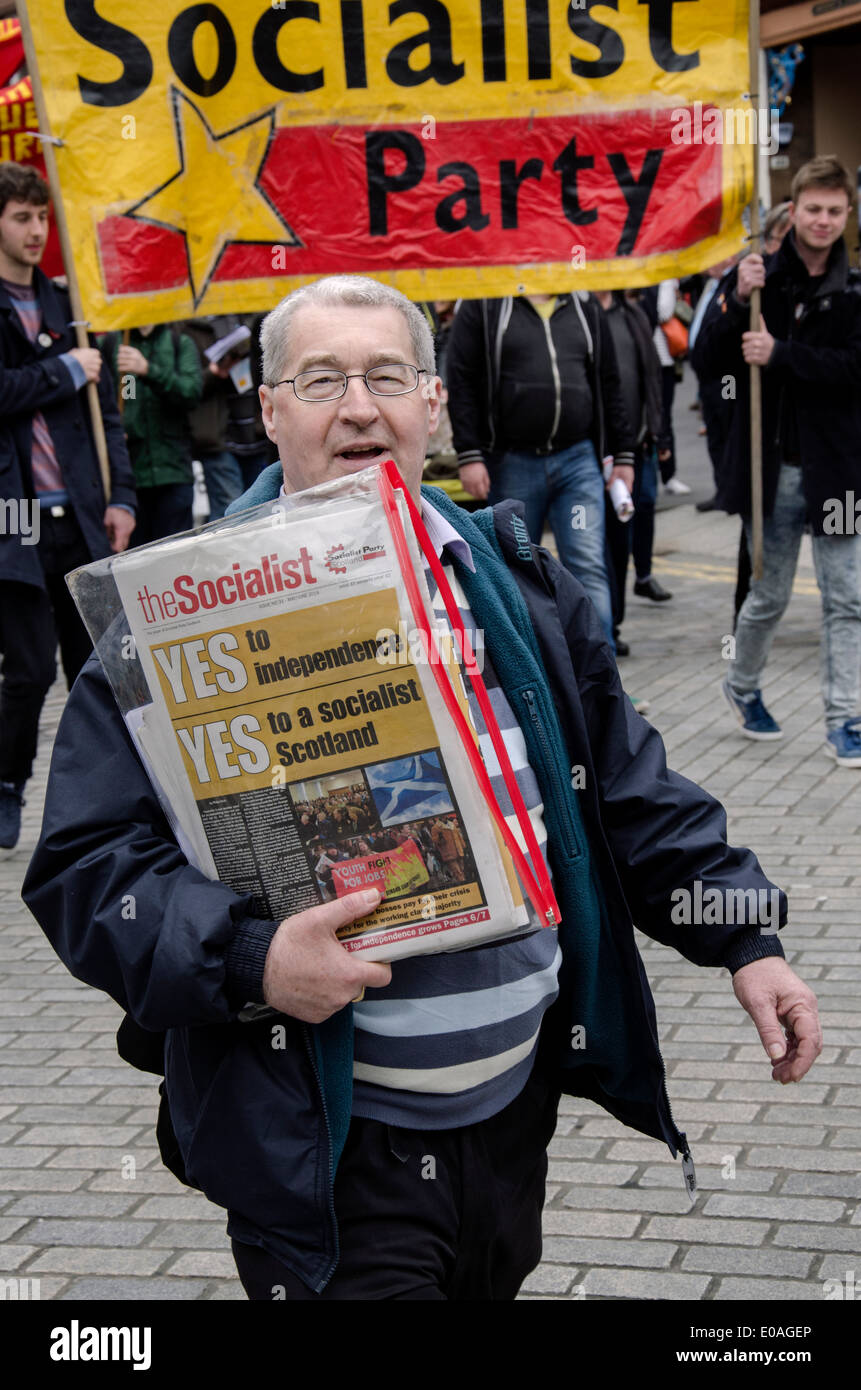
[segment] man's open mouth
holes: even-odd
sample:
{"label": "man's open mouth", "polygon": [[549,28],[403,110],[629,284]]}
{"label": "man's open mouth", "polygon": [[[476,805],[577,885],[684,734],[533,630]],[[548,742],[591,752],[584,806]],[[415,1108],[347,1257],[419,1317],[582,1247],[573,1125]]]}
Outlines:
{"label": "man's open mouth", "polygon": [[386,450],[376,445],[366,445],[340,450],[338,456],[350,461],[365,461],[370,463],[386,455]]}

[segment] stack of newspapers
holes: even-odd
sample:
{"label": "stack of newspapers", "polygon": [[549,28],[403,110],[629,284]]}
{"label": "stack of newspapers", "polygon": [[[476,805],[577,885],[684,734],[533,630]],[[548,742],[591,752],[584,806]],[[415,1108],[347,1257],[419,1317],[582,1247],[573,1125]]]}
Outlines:
{"label": "stack of newspapers", "polygon": [[[438,656],[445,660],[462,709],[467,708],[455,655],[442,640],[436,653],[414,638],[414,620],[374,468],[183,534],[88,566],[69,575],[69,586],[90,632],[132,738],[188,862],[251,898],[254,915],[276,920],[374,884],[385,894],[377,911],[343,929],[343,945],[382,960],[467,946],[535,927],[516,874],[431,669]],[[401,503],[409,554],[430,623],[434,623],[419,550]]]}

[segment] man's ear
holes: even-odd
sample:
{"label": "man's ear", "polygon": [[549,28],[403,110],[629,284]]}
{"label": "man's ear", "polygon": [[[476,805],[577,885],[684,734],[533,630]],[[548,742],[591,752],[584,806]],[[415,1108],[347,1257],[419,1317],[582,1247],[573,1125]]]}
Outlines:
{"label": "man's ear", "polygon": [[433,434],[437,427],[440,414],[442,398],[442,382],[438,376],[425,378],[422,390],[428,404],[429,416],[429,433]]}
{"label": "man's ear", "polygon": [[260,401],[264,428],[268,437],[273,443],[277,443],[273,417],[274,407],[274,398],[272,392],[272,388],[266,385],[262,385],[257,389]]}

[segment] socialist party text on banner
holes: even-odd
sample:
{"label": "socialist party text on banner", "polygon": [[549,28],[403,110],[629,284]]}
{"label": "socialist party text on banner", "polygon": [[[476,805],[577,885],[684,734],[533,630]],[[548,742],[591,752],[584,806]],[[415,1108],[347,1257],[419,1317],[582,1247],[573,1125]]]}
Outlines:
{"label": "socialist party text on banner", "polygon": [[743,241],[742,210],[750,195],[757,123],[746,123],[748,0],[619,0],[611,6],[556,0],[225,0],[206,5],[169,0],[138,8],[113,0],[39,0],[30,13],[53,133],[62,139],[58,164],[87,315],[99,330],[205,313],[271,308],[286,291],[320,274],[371,273],[418,299],[625,286],[701,269],[738,250]]}

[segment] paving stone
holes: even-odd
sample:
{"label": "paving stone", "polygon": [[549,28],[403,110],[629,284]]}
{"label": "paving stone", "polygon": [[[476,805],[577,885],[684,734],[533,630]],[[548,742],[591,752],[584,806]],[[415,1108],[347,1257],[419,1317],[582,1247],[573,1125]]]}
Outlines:
{"label": "paving stone", "polygon": [[749,1217],[818,1222],[839,1221],[847,1209],[844,1202],[821,1199],[803,1199],[799,1197],[780,1197],[748,1196],[741,1194],[715,1194],[709,1198],[704,1209],[705,1216]]}
{"label": "paving stone", "polygon": [[749,1149],[746,1162],[752,1166],[770,1167],[774,1170],[782,1168],[805,1170],[819,1170],[827,1172],[845,1172],[855,1174],[861,1166],[861,1153],[857,1152],[818,1148],[814,1155],[809,1149],[803,1148],[796,1149],[762,1148],[754,1146]]}
{"label": "paving stone", "polygon": [[812,1254],[778,1250],[773,1247],[753,1249],[733,1246],[710,1246],[706,1248],[695,1248],[688,1251],[682,1261],[681,1268],[686,1271],[719,1274],[777,1277],[785,1276],[803,1278],[809,1275],[814,1259]]}
{"label": "paving stone", "polygon": [[763,1304],[773,1301],[822,1301],[822,1290],[818,1282],[785,1281],[778,1279],[723,1278],[713,1298],[717,1301],[749,1301]]}
{"label": "paving stone", "polygon": [[236,1273],[236,1266],[231,1254],[212,1251],[186,1252],[170,1265],[166,1272],[173,1276],[196,1276],[226,1278]]}
{"label": "paving stone", "polygon": [[78,1191],[67,1194],[40,1193],[17,1199],[12,1207],[5,1211],[4,1215],[39,1216],[43,1217],[84,1216],[106,1217],[126,1213],[139,1199],[139,1194],[123,1197]]}
{"label": "paving stone", "polygon": [[180,1221],[185,1220],[214,1220],[223,1222],[225,1214],[223,1209],[209,1202],[204,1196],[186,1188],[185,1195],[175,1197],[165,1196],[153,1196],[145,1200],[134,1215],[149,1219]]}
{"label": "paving stone", "polygon": [[247,1295],[238,1279],[233,1281],[221,1281],[214,1286],[210,1285],[210,1292],[205,1296],[211,1301],[238,1301],[243,1302],[247,1301]]}
{"label": "paving stone", "polygon": [[34,1144],[94,1146],[104,1147],[115,1146],[129,1147],[140,1132],[140,1126],[68,1124],[70,1125],[35,1125],[16,1142],[23,1144]]}
{"label": "paving stone", "polygon": [[668,1239],[682,1242],[712,1244],[728,1244],[743,1243],[747,1245],[761,1245],[768,1231],[768,1224],[764,1222],[712,1218],[690,1215],[680,1217],[659,1215],[651,1217],[641,1233],[641,1239]]}
{"label": "paving stone", "polygon": [[211,1221],[184,1221],[159,1224],[158,1228],[148,1242],[148,1246],[169,1249],[193,1249],[230,1250],[230,1241],[226,1234],[226,1226],[227,1214],[225,1210],[221,1224]]}
{"label": "paving stone", "polygon": [[549,1263],[582,1264],[621,1264],[632,1267],[666,1268],[671,1262],[676,1250],[676,1245],[654,1241],[613,1240],[596,1238],[581,1238],[553,1236],[545,1239],[543,1246],[543,1261]]}
{"label": "paving stone", "polygon": [[114,1148],[68,1146],[58,1148],[47,1165],[51,1167],[83,1168],[91,1172],[97,1169],[104,1170],[113,1168],[119,1173],[123,1161],[127,1155],[132,1155],[139,1170],[159,1160],[157,1150],[140,1143],[128,1147],[119,1145]]}
{"label": "paving stone", "polygon": [[545,1209],[543,1217],[543,1230],[546,1235],[561,1235],[607,1237],[632,1237],[641,1219],[639,1214],[609,1213],[597,1211],[585,1211],[579,1212]]}
{"label": "paving stone", "polygon": [[38,1170],[17,1168],[0,1170],[0,1189],[11,1193],[19,1191],[34,1192],[67,1192],[75,1190],[85,1182],[85,1174],[73,1171],[64,1172],[48,1169]]}
{"label": "paving stone", "polygon": [[39,1219],[27,1228],[27,1240],[41,1245],[88,1246],[139,1246],[152,1232],[155,1226],[153,1222],[119,1219],[101,1221],[72,1219],[64,1220]]}
{"label": "paving stone", "polygon": [[526,1293],[545,1294],[566,1294],[577,1281],[576,1276],[576,1270],[570,1268],[541,1264],[526,1279],[521,1288],[521,1294]]}
{"label": "paving stone", "polygon": [[848,1174],[835,1175],[816,1173],[789,1173],[783,1180],[780,1190],[780,1196],[789,1194],[833,1196],[839,1198],[861,1198],[861,1177]]}
{"label": "paving stone", "polygon": [[139,1195],[151,1194],[179,1195],[185,1190],[174,1175],[162,1167],[155,1169],[137,1167],[134,1177],[125,1176],[123,1171],[117,1168],[99,1172],[86,1185],[91,1192],[120,1192],[133,1191]]}
{"label": "paving stone", "polygon": [[682,1300],[698,1300],[703,1298],[710,1281],[707,1276],[673,1272],[610,1268],[590,1268],[584,1275],[581,1281],[588,1301],[591,1296],[625,1299]]}
{"label": "paving stone", "polygon": [[112,1278],[80,1278],[68,1283],[59,1297],[61,1301],[78,1301],[98,1303],[108,1300],[139,1301],[187,1300],[200,1298],[206,1286],[205,1280],[159,1277],[141,1277]]}
{"label": "paving stone", "polygon": [[82,1275],[88,1274],[122,1276],[129,1275],[149,1275],[155,1273],[165,1261],[166,1255],[163,1250],[119,1248],[74,1247],[62,1246],[43,1250],[28,1268],[28,1273],[38,1274],[44,1272]]}
{"label": "paving stone", "polygon": [[781,1225],[774,1233],[773,1240],[775,1245],[804,1249],[830,1251],[828,1252],[845,1251],[854,1253],[859,1261],[859,1275],[861,1275],[861,1228],[826,1226],[799,1223]]}

